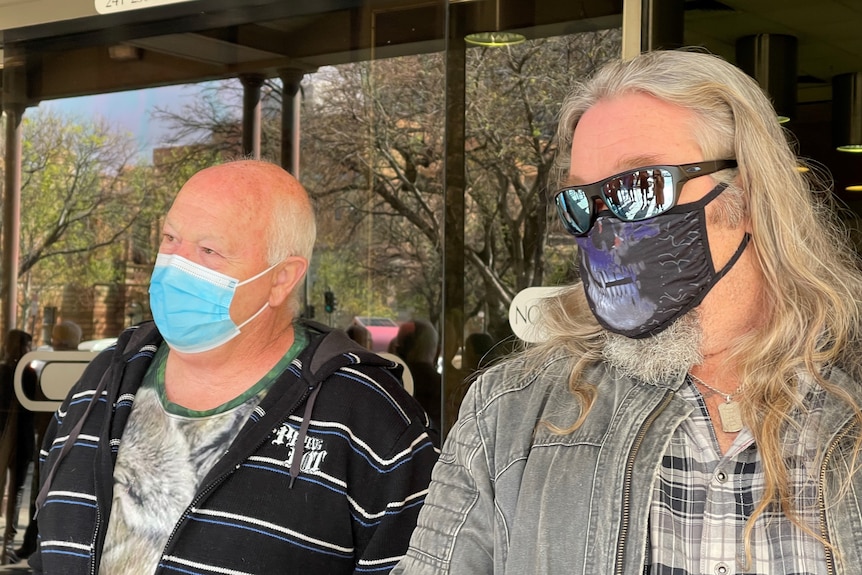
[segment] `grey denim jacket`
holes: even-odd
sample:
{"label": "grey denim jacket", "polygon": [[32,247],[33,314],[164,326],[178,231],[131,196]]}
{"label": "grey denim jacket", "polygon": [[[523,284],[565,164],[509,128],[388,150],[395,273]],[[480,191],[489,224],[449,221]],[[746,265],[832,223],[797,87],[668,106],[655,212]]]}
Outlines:
{"label": "grey denim jacket", "polygon": [[[573,434],[556,434],[544,422],[565,428],[576,420],[581,408],[567,386],[570,363],[561,357],[530,373],[520,360],[512,360],[487,371],[473,385],[462,403],[459,419],[448,436],[432,475],[432,482],[407,554],[393,571],[393,575],[480,574],[643,574],[651,492],[659,465],[675,428],[688,416],[694,406],[674,393],[685,382],[682,377],[663,386],[652,386],[614,376],[601,365],[585,372],[586,380],[598,387],[596,400],[586,420]],[[819,463],[821,483],[821,532],[838,553],[827,551],[830,573],[862,573],[862,471],[855,471],[852,484],[838,506],[828,494],[835,493],[839,475],[835,469],[846,470],[855,432],[849,424],[850,412],[842,402],[827,397],[820,428],[816,432],[827,453]],[[859,386],[834,370],[830,378],[860,400]]]}

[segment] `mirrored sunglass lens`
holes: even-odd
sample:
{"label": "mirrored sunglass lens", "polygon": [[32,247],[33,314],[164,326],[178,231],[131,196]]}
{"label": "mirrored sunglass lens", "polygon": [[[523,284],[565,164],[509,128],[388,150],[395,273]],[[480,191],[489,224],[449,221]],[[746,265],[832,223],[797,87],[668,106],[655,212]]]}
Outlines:
{"label": "mirrored sunglass lens", "polygon": [[582,191],[574,189],[566,189],[556,196],[556,201],[558,213],[567,231],[574,234],[579,234],[584,232],[588,229],[590,221],[590,201]]}
{"label": "mirrored sunglass lens", "polygon": [[624,221],[634,221],[646,219],[664,213],[674,204],[674,185],[671,173],[667,169],[655,168],[654,169],[636,170],[623,175],[608,182],[604,186],[605,202],[615,215]]}

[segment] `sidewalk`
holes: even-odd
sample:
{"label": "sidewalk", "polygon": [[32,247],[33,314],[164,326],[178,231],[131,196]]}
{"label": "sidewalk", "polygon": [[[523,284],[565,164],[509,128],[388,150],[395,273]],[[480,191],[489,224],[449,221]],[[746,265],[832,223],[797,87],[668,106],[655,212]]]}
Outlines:
{"label": "sidewalk", "polygon": [[[23,574],[32,573],[25,559],[18,563],[6,565],[0,565],[0,575]],[[18,533],[12,545],[12,550],[21,546],[23,534],[28,522],[29,514],[27,509],[22,509],[19,519]],[[5,517],[1,520],[5,523]]]}
{"label": "sidewalk", "polygon": [[[32,465],[31,466],[25,484],[21,508],[19,512],[18,531],[11,547],[15,549],[21,546],[23,535],[29,521],[29,507]],[[0,575],[24,574],[32,572],[28,566],[26,560],[23,560],[18,563],[9,565],[0,565]],[[5,498],[0,497],[0,511],[5,510]],[[5,516],[0,514],[0,526],[5,525]],[[2,534],[2,527],[0,527],[0,534]]]}

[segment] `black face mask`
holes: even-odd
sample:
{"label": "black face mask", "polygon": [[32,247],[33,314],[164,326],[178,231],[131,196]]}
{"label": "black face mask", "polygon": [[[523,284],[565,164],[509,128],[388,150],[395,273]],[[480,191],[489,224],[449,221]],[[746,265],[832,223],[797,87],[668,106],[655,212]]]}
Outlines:
{"label": "black face mask", "polygon": [[720,184],[699,201],[675,207],[665,213],[646,220],[631,222],[620,221],[608,211],[600,212],[593,226],[586,236],[578,237],[580,272],[589,305],[600,324],[609,331],[633,338],[641,338],[661,332],[677,319],[698,305],[710,290],[731,268],[741,255],[750,240],[750,235],[746,233],[740,245],[728,263],[718,272],[714,268],[707,238],[705,207],[726,188],[727,184]]}

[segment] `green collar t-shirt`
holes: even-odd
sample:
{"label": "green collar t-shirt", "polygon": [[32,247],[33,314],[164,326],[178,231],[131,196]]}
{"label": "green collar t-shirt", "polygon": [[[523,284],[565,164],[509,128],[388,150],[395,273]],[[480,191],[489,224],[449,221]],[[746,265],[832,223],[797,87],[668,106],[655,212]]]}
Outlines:
{"label": "green collar t-shirt", "polygon": [[280,361],[262,378],[237,397],[215,408],[204,411],[191,410],[168,401],[165,389],[165,368],[168,351],[166,343],[161,345],[137,393],[122,439],[114,472],[113,506],[108,525],[104,550],[99,570],[100,575],[130,575],[154,573],[172,530],[198,491],[205,476],[232,443],[252,412],[266,394],[274,382],[307,345],[307,335],[301,327],[295,327],[295,342]]}

